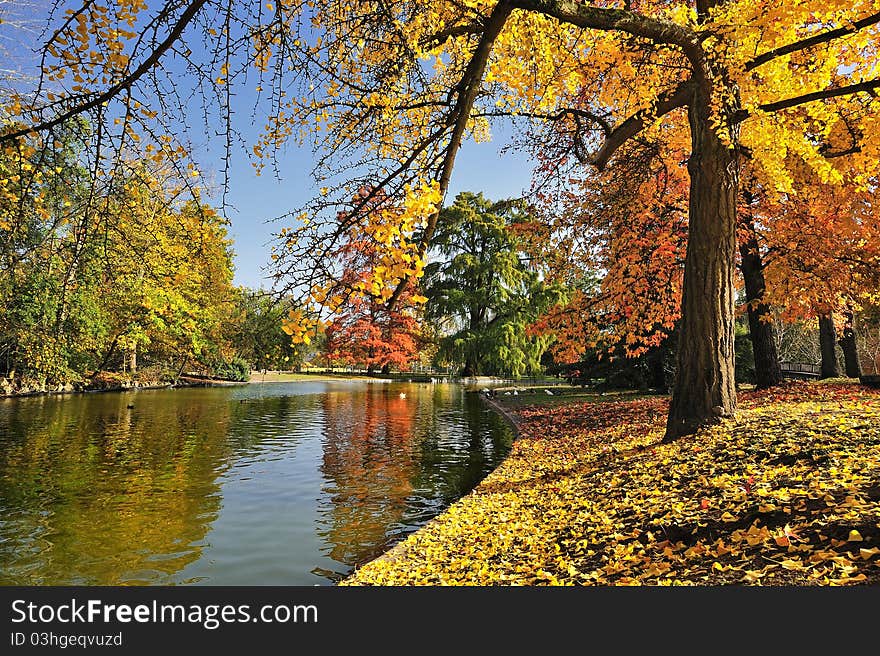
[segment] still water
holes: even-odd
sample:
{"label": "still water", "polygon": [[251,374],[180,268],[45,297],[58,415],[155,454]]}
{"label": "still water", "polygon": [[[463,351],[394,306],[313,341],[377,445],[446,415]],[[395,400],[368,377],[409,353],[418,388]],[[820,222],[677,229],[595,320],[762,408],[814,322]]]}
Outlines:
{"label": "still water", "polygon": [[459,385],[353,382],[256,384],[238,387],[144,391],[0,400],[0,585],[208,584],[213,585],[328,585],[380,554],[474,487],[508,452],[512,437],[505,423]]}

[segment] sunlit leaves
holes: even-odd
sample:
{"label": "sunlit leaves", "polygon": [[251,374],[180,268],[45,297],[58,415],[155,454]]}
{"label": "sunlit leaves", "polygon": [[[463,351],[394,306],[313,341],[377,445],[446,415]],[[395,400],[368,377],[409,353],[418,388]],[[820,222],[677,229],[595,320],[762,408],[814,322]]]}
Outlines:
{"label": "sunlit leaves", "polygon": [[595,584],[706,585],[729,584],[780,585],[848,584],[880,580],[880,488],[880,395],[862,386],[791,384],[779,393],[748,393],[738,418],[671,445],[661,444],[666,401],[659,399],[524,407],[523,433],[507,460],[472,493],[395,549],[392,555],[364,566],[347,582],[357,584]]}

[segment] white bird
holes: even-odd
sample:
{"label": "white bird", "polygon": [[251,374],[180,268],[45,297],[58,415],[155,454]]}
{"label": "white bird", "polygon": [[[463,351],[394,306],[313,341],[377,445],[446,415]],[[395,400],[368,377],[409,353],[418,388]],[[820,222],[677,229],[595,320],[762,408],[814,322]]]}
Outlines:
{"label": "white bird", "polygon": [[514,396],[518,396],[518,391],[514,390],[513,393]]}
{"label": "white bird", "polygon": [[505,394],[503,395],[507,395],[508,396],[512,394],[508,391],[507,391],[503,393]]}
{"label": "white bird", "polygon": [[548,389],[546,389],[544,390],[547,395],[553,395],[553,393]]}
{"label": "white bird", "polygon": [[406,397],[406,393],[402,392],[399,394],[399,398],[401,399],[405,399]]}

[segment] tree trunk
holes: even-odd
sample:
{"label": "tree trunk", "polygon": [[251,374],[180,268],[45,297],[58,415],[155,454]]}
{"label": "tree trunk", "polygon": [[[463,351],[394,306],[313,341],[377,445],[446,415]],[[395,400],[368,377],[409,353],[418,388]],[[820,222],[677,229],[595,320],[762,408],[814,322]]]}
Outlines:
{"label": "tree trunk", "polygon": [[778,357],[773,325],[770,319],[770,307],[761,301],[765,292],[765,282],[761,257],[751,220],[748,220],[750,238],[740,246],[742,272],[745,288],[750,335],[753,351],[757,389],[765,389],[780,384],[783,379]]}
{"label": "tree trunk", "polygon": [[390,374],[390,367],[388,363],[386,363],[382,366],[381,370],[381,374],[386,375]]}
{"label": "tree trunk", "polygon": [[838,341],[844,355],[845,372],[847,377],[854,378],[859,378],[862,374],[857,349],[854,327],[854,317],[852,312],[845,313],[846,324],[844,328],[842,338]]}
{"label": "tree trunk", "polygon": [[818,319],[819,325],[819,333],[821,356],[821,370],[820,379],[835,378],[840,376],[836,355],[836,333],[833,319],[831,314],[821,314]]}
{"label": "tree trunk", "polygon": [[649,371],[649,384],[650,388],[664,393],[667,391],[667,387],[664,363],[666,352],[665,344],[655,348],[646,355],[646,359]]}
{"label": "tree trunk", "polygon": [[131,349],[129,360],[130,372],[133,376],[137,371],[137,351],[136,346]]}
{"label": "tree trunk", "polygon": [[179,368],[176,375],[174,379],[174,383],[176,384],[178,380],[183,373],[185,367],[188,361],[188,356],[184,355]]}
{"label": "tree trunk", "polygon": [[466,378],[475,377],[476,375],[476,365],[472,360],[468,359],[461,373],[461,376]]}
{"label": "tree trunk", "polygon": [[118,335],[113,338],[113,339],[107,352],[102,360],[95,370],[91,377],[93,379],[97,378],[101,371],[103,371],[108,364],[115,351],[118,344]]}
{"label": "tree trunk", "polygon": [[735,152],[724,145],[715,133],[709,121],[709,91],[699,87],[689,107],[692,152],[688,164],[690,179],[689,228],[683,287],[681,329],[677,352],[677,370],[667,422],[665,441],[696,432],[700,427],[719,421],[721,417],[732,415],[736,406],[734,363],[734,290],[736,243],[737,157]]}

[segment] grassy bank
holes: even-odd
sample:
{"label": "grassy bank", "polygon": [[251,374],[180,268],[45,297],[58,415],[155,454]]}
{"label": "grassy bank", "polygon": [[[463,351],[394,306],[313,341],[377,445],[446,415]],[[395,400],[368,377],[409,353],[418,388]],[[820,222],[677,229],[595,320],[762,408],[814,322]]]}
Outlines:
{"label": "grassy bank", "polygon": [[659,397],[628,400],[554,398],[498,396],[517,416],[521,434],[508,459],[470,494],[381,558],[360,568],[344,584],[410,585],[579,584],[695,584],[834,585],[880,583],[880,391],[853,384],[819,384],[798,382],[770,392],[743,392],[737,418],[669,445],[660,443],[668,400]]}

